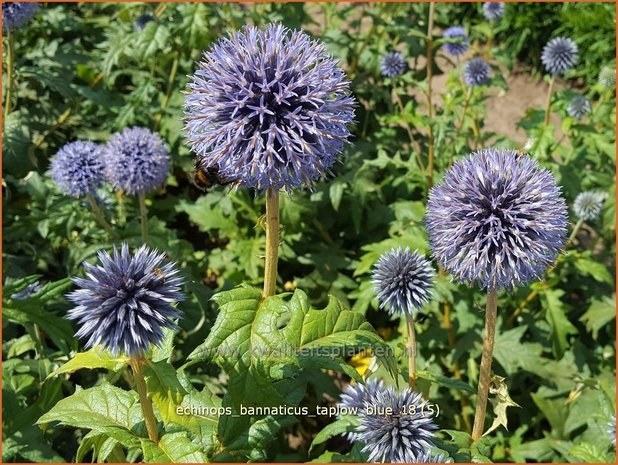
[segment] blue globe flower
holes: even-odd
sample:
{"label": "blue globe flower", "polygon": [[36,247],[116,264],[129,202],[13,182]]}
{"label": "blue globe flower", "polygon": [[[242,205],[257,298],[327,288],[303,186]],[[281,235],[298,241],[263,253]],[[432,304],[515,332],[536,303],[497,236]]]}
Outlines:
{"label": "blue globe flower", "polygon": [[503,16],[505,11],[505,4],[502,2],[485,2],[483,5],[483,13],[486,19],[493,21],[497,20]]}
{"label": "blue globe flower", "polygon": [[570,116],[574,118],[580,119],[587,115],[591,111],[591,107],[590,102],[585,96],[576,96],[571,99],[568,106],[567,111]]}
{"label": "blue globe flower", "polygon": [[463,75],[464,82],[471,87],[476,87],[488,83],[490,80],[491,69],[490,65],[480,58],[474,58],[465,65]]}
{"label": "blue globe flower", "polygon": [[569,38],[562,37],[558,37],[549,41],[542,50],[541,60],[548,72],[554,75],[562,74],[573,67],[576,64],[578,56],[578,48],[574,41]]}
{"label": "blue globe flower", "polygon": [[610,89],[614,89],[616,86],[616,69],[608,67],[603,67],[599,74],[599,80],[600,84],[606,88]]}
{"label": "blue globe flower", "polygon": [[114,247],[112,255],[104,251],[98,253],[100,265],[84,264],[86,278],[74,277],[73,282],[80,288],[67,294],[67,299],[76,305],[68,314],[68,319],[77,320],[80,327],[75,336],[86,340],[86,348],[100,345],[115,355],[140,356],[153,345],[158,346],[164,338],[164,328],[175,329],[174,320],[181,315],[173,304],[184,299],[181,289],[183,282],[173,262],[164,263],[165,255],[142,245],[132,256],[125,242],[120,251]]}
{"label": "blue globe flower", "polygon": [[362,451],[369,453],[368,462],[412,463],[417,462],[417,457],[422,457],[426,451],[433,447],[432,440],[438,427],[423,406],[425,402],[420,394],[415,392],[408,388],[399,394],[391,387],[387,387],[376,393],[372,412],[364,412],[359,418],[359,425],[356,430],[358,440],[364,444]]}
{"label": "blue globe flower", "polygon": [[[382,380],[376,380],[370,379],[363,383],[348,384],[341,395],[340,401],[337,405],[340,410],[346,409],[350,411],[350,415],[362,416],[366,411],[366,407],[375,405],[375,397],[377,393],[382,391],[384,387]],[[356,432],[348,432],[346,435],[349,441],[355,441],[359,438]]]}
{"label": "blue globe flower", "polygon": [[602,192],[586,191],[577,195],[573,205],[573,210],[577,218],[584,221],[589,221],[596,220],[600,215],[602,211],[603,205],[607,197],[607,194]]}
{"label": "blue globe flower", "polygon": [[449,41],[444,43],[444,48],[446,53],[455,57],[463,55],[468,49],[468,37],[466,33],[464,28],[460,26],[452,26],[445,30],[443,34],[444,38],[450,39]]}
{"label": "blue globe flower", "polygon": [[101,147],[93,142],[80,141],[76,141],[64,145],[58,152],[52,160],[50,170],[52,179],[61,191],[70,196],[78,197],[94,193],[103,183],[105,179],[105,167],[103,159],[103,152]]}
{"label": "blue globe flower", "polygon": [[372,279],[381,308],[387,307],[390,316],[400,312],[406,315],[412,316],[430,299],[434,273],[431,263],[416,251],[411,252],[409,248],[404,249],[400,248],[385,252],[379,259],[372,272]]}
{"label": "blue globe flower", "polygon": [[147,24],[153,21],[155,21],[155,17],[152,14],[148,13],[143,13],[137,17],[134,23],[134,29],[137,31],[141,31],[145,28]]}
{"label": "blue globe flower", "polygon": [[406,63],[404,58],[402,54],[398,52],[394,52],[386,54],[382,59],[380,67],[383,75],[390,78],[400,75],[404,73],[406,69]]}
{"label": "blue globe flower", "polygon": [[2,2],[2,12],[3,30],[8,31],[22,27],[24,25],[35,15],[38,8],[38,3],[34,2]]}
{"label": "blue globe flower", "polygon": [[141,127],[134,127],[125,129],[112,137],[105,148],[106,177],[115,188],[119,188],[130,194],[144,194],[157,188],[165,183],[169,169],[169,155],[161,139],[149,130]]}
{"label": "blue globe flower", "polygon": [[223,178],[230,180],[236,187],[253,188],[261,191],[271,188],[288,190],[309,185],[327,174],[340,155],[350,134],[348,127],[353,121],[353,100],[344,73],[327,53],[324,46],[300,31],[291,31],[278,23],[263,30],[250,26],[218,42],[205,54],[195,74],[191,77],[185,103],[186,124],[185,129],[189,145],[197,155],[199,167],[217,169]]}
{"label": "blue globe flower", "polygon": [[441,183],[430,190],[426,221],[433,255],[436,261],[461,281],[478,283],[483,289],[511,289],[538,279],[554,261],[565,243],[568,221],[566,204],[551,172],[538,166],[535,161],[512,150],[498,149],[483,149],[454,164],[446,173]]}

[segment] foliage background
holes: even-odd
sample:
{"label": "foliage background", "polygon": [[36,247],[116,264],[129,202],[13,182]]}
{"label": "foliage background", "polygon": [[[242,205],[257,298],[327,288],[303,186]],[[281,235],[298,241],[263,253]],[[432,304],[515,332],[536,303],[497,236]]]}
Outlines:
{"label": "foliage background", "polygon": [[[506,16],[494,26],[481,17],[481,3],[437,5],[434,47],[440,48],[439,31],[455,23],[466,26],[476,50],[488,59],[495,70],[492,85],[473,92],[467,115],[461,118],[465,94],[457,69],[438,51],[433,73],[446,76],[433,121],[427,118],[425,44],[428,4],[148,4],[138,3],[48,4],[44,5],[35,19],[16,33],[16,104],[3,126],[3,461],[114,460],[120,450],[112,435],[86,433],[88,428],[40,428],[34,423],[58,402],[82,388],[111,383],[127,388],[121,371],[79,371],[71,375],[47,377],[79,350],[72,325],[63,318],[69,306],[62,295],[72,286],[66,277],[81,273],[80,264],[111,244],[84,203],[64,196],[52,185],[47,172],[50,159],[64,143],[77,139],[105,142],[113,132],[134,124],[158,130],[169,147],[173,163],[167,186],[149,198],[151,242],[183,266],[191,298],[182,305],[181,331],[175,336],[171,362],[177,369],[207,335],[219,312],[211,295],[243,283],[260,285],[264,236],[261,221],[264,201],[250,192],[232,192],[220,187],[203,194],[192,185],[193,158],[183,142],[181,121],[184,86],[202,52],[216,39],[248,22],[261,25],[277,20],[292,28],[303,28],[325,42],[330,52],[341,59],[359,103],[353,141],[333,179],[317,184],[314,190],[282,196],[282,236],[279,290],[304,289],[315,308],[326,306],[329,294],[365,315],[390,346],[402,353],[404,325],[378,309],[368,274],[380,253],[394,246],[409,246],[429,254],[423,219],[428,183],[416,157],[426,157],[430,123],[436,136],[436,182],[446,167],[478,146],[522,147],[522,142],[484,129],[487,97],[508,90],[508,76],[516,70],[543,79],[538,57],[544,44],[555,35],[571,36],[580,47],[580,64],[565,77],[554,97],[552,125],[543,129],[543,108],[529,108],[516,124],[534,141],[529,153],[556,174],[569,205],[580,191],[594,189],[609,193],[601,219],[584,225],[554,272],[544,281],[500,297],[494,372],[506,378],[510,397],[521,407],[508,409],[508,430],[499,427],[484,443],[487,449],[466,452],[463,457],[499,461],[612,461],[615,457],[606,428],[615,406],[615,93],[603,90],[595,81],[602,66],[615,67],[615,13],[614,4],[508,4]],[[436,284],[436,297],[419,326],[419,362],[423,389],[442,410],[438,419],[446,451],[457,450],[461,432],[470,431],[481,342],[483,295],[476,289],[453,283],[442,274]],[[298,417],[265,424],[267,434],[248,433],[230,442],[244,426],[218,425],[218,443],[201,444],[204,460],[338,461],[363,460],[359,450],[337,435],[309,449],[316,434],[332,419]],[[109,191],[100,193],[120,235],[134,247],[141,242],[136,199]],[[308,371],[303,405],[332,404],[349,378],[334,371]],[[226,377],[213,363],[187,366],[184,379],[219,396],[226,391]],[[394,48],[403,51],[413,69],[394,81],[379,75],[380,55]],[[584,93],[594,102],[592,115],[580,123],[565,115],[568,102],[574,93]],[[17,300],[10,296],[36,280],[46,285],[29,299]],[[142,30],[135,29],[134,20],[145,11],[157,17]],[[140,448],[128,450],[127,460],[139,460]],[[388,376],[382,367],[373,376]]]}

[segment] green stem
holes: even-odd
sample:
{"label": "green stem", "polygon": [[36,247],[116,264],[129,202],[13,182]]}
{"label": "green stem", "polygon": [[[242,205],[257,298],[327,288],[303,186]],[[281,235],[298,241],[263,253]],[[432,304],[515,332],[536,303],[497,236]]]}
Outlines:
{"label": "green stem", "polygon": [[427,167],[428,173],[428,188],[431,188],[433,184],[434,160],[434,138],[432,122],[433,116],[432,89],[433,57],[432,58],[433,48],[433,41],[432,37],[435,8],[435,3],[431,2],[429,5],[429,10],[427,36],[427,65],[426,70],[427,78],[427,97],[429,122],[428,133],[428,163]]}
{"label": "green stem", "polygon": [[555,75],[552,75],[549,85],[547,97],[546,102],[545,112],[544,127],[547,127],[549,123],[551,106],[551,100],[555,79]]}
{"label": "green stem", "polygon": [[11,103],[12,91],[14,76],[14,36],[12,32],[10,32],[7,37],[8,43],[7,57],[6,62],[7,74],[6,95],[5,99],[4,124],[6,125],[7,118],[10,113],[11,109]]}
{"label": "green stem", "polygon": [[145,361],[143,358],[132,357],[130,360],[130,364],[133,372],[133,388],[137,391],[139,398],[149,438],[152,441],[157,445],[159,441],[158,430],[158,423],[154,413],[151,399],[148,397],[146,384],[142,369],[142,367]]}
{"label": "green stem", "polygon": [[571,234],[568,239],[566,244],[567,246],[572,243],[580,229],[583,224],[583,219],[579,219],[573,228]]}
{"label": "green stem", "polygon": [[273,188],[269,188],[266,192],[266,240],[264,280],[263,297],[267,297],[275,294],[277,277],[278,247],[279,249],[279,191]]}
{"label": "green stem", "polygon": [[164,99],[159,110],[155,119],[154,128],[155,132],[158,128],[163,114],[164,109],[168,106],[172,91],[177,71],[180,56],[180,52],[179,50],[175,53],[170,73],[168,78],[167,89]]}
{"label": "green stem", "polygon": [[117,233],[113,230],[111,226],[107,221],[102,211],[98,205],[95,198],[93,194],[88,194],[87,199],[97,222],[103,227],[110,237],[114,238],[118,238]]}
{"label": "green stem", "polygon": [[486,410],[490,384],[490,378],[496,328],[497,310],[497,289],[490,289],[488,293],[485,320],[485,331],[480,369],[477,398],[477,402],[473,426],[472,439],[476,442],[483,434],[486,415]]}
{"label": "green stem", "polygon": [[406,321],[408,337],[408,355],[409,381],[409,385],[411,389],[415,389],[416,379],[416,365],[415,361],[416,353],[416,344],[415,329],[414,320],[412,315],[406,315]]}
{"label": "green stem", "polygon": [[140,218],[142,241],[147,244],[149,238],[148,227],[148,214],[146,205],[145,200],[145,193],[139,194]]}

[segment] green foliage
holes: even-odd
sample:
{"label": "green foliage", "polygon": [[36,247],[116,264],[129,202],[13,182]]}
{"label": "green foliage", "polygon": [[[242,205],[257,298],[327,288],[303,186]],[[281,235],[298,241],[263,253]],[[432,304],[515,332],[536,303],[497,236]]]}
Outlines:
{"label": "green foliage", "polygon": [[[454,282],[442,269],[436,278],[433,300],[417,319],[417,388],[438,410],[436,447],[458,462],[615,462],[615,452],[606,427],[615,409],[615,162],[615,91],[602,88],[596,81],[600,67],[615,64],[615,11],[612,4],[570,3],[508,3],[503,19],[491,24],[482,17],[480,3],[436,3],[431,87],[427,79],[427,3],[179,3],[42,3],[37,16],[14,34],[15,55],[12,110],[3,123],[3,462],[242,462],[251,461],[362,462],[368,455],[341,435],[354,429],[357,418],[315,415],[316,406],[334,406],[346,384],[377,377],[400,389],[407,383],[406,323],[378,308],[370,273],[380,254],[393,247],[407,246],[430,255],[424,220],[429,183],[429,146],[434,148],[433,185],[456,160],[485,145],[524,149],[556,176],[570,208],[579,192],[593,190],[608,193],[600,218],[582,224],[551,271],[541,281],[499,296],[492,392],[485,437],[473,443],[471,436],[482,342],[484,295],[478,289]],[[247,23],[263,25],[275,21],[308,31],[340,59],[358,103],[352,141],[330,179],[317,183],[314,189],[281,195],[281,237],[277,295],[261,298],[264,261],[264,199],[249,192],[217,186],[202,193],[192,184],[193,160],[182,135],[183,91],[201,53],[221,37]],[[100,227],[87,202],[60,194],[49,177],[49,161],[64,143],[81,138],[103,143],[115,132],[137,124],[158,132],[171,152],[171,167],[166,186],[148,196],[150,243],[178,263],[187,282],[178,331],[168,331],[163,345],[146,354],[145,380],[158,422],[159,444],[149,438],[126,356],[113,357],[98,348],[84,351],[66,314],[71,307],[64,296],[73,286],[70,277],[83,275],[83,261],[95,262],[97,252],[117,242]],[[482,55],[493,67],[492,83],[469,91],[461,81],[461,65],[443,54],[440,30],[459,23],[469,31],[472,53]],[[572,37],[580,48],[580,63],[557,83],[551,101],[551,124],[544,126],[546,81],[541,80],[540,52],[547,41],[558,34]],[[105,187],[98,193],[104,213],[118,236],[132,247],[141,245],[138,200]],[[396,79],[383,79],[379,69],[381,55],[395,49],[405,54],[410,70]],[[593,111],[580,121],[567,116],[568,103],[576,93],[589,97]],[[292,412],[257,411],[237,416],[241,407],[271,408],[286,405]],[[134,26],[135,18],[146,11],[156,17],[139,32]],[[514,91],[522,106],[504,111]],[[19,294],[38,281],[42,287],[22,299]],[[433,117],[429,118],[427,97],[431,88]]]}

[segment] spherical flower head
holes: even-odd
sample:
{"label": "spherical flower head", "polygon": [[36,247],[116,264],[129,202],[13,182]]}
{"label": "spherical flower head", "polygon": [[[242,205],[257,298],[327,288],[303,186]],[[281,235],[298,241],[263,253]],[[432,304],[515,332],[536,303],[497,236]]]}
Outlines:
{"label": "spherical flower head", "polygon": [[505,4],[502,2],[485,2],[483,5],[483,13],[486,19],[493,21],[497,20],[503,16],[505,11]]}
{"label": "spherical flower head", "polygon": [[181,315],[173,305],[184,298],[180,289],[183,283],[173,262],[164,262],[165,254],[142,246],[132,256],[125,242],[119,251],[115,246],[111,255],[104,251],[98,253],[100,265],[84,264],[86,278],[74,277],[73,281],[79,288],[67,295],[68,300],[77,305],[68,312],[68,318],[77,321],[80,327],[75,336],[86,340],[86,348],[100,345],[115,355],[140,356],[153,345],[159,346],[164,337],[164,328],[176,329],[174,320]]}
{"label": "spherical flower head", "polygon": [[368,462],[412,463],[427,450],[433,447],[432,440],[438,427],[423,406],[424,401],[421,395],[408,388],[398,394],[392,387],[388,387],[375,394],[375,403],[372,407],[373,411],[364,413],[359,419],[359,425],[356,430],[358,440],[365,444],[361,451],[369,453]]}
{"label": "spherical flower head", "polygon": [[22,27],[24,25],[35,15],[38,8],[38,3],[34,2],[2,2],[2,12],[3,30],[8,31]]}
{"label": "spherical flower head", "polygon": [[379,259],[372,272],[372,279],[377,296],[380,303],[380,308],[387,308],[390,315],[401,313],[407,316],[413,316],[430,298],[434,272],[430,262],[416,251],[411,252],[409,248],[404,249],[400,247],[397,249],[393,249],[383,254]]}
{"label": "spherical flower head", "polygon": [[430,451],[422,451],[416,458],[415,463],[452,463],[453,461],[446,453],[442,452],[434,454]]}
{"label": "spherical flower head", "polygon": [[599,76],[599,80],[600,84],[606,88],[610,89],[614,89],[616,86],[616,68],[605,67],[600,70]]}
{"label": "spherical flower head", "polygon": [[426,222],[434,258],[460,281],[475,282],[482,288],[508,290],[538,279],[554,261],[564,245],[568,221],[566,204],[551,172],[538,166],[536,161],[513,150],[499,149],[483,149],[454,164],[446,173],[441,183],[431,189],[428,202]]}
{"label": "spherical flower head", "polygon": [[584,221],[590,221],[595,220],[600,216],[603,205],[607,197],[607,194],[602,192],[586,191],[577,195],[573,205],[573,210],[577,218]]}
{"label": "spherical flower head", "polygon": [[382,74],[386,77],[391,78],[400,75],[404,73],[406,69],[406,63],[404,58],[402,54],[398,52],[393,52],[387,54],[382,58],[380,67]]}
{"label": "spherical flower head", "polygon": [[587,115],[591,111],[591,107],[590,102],[585,96],[576,96],[571,99],[568,106],[567,111],[570,116],[574,118],[580,119]]}
{"label": "spherical flower head", "polygon": [[463,75],[464,82],[471,87],[476,87],[488,83],[490,79],[491,71],[490,65],[480,58],[474,58],[465,65]]}
{"label": "spherical flower head", "polygon": [[[375,395],[384,389],[383,381],[370,379],[363,383],[348,384],[341,395],[340,401],[337,405],[340,410],[347,409],[350,415],[362,415],[366,411],[367,407],[375,405]],[[358,436],[356,432],[348,432],[346,435],[348,440],[353,441],[357,440]]]}
{"label": "spherical flower head", "polygon": [[161,186],[166,180],[169,169],[169,156],[162,140],[148,129],[140,127],[127,128],[113,136],[105,147],[106,177],[115,188],[119,188],[130,194],[144,194]]}
{"label": "spherical flower head", "polygon": [[198,157],[198,164],[204,168],[212,167],[219,170],[222,177],[231,181],[236,187],[251,188],[263,191],[269,188],[291,190],[298,187],[309,186],[316,180],[330,173],[330,169],[337,160],[350,134],[348,127],[354,118],[353,101],[344,73],[335,60],[327,54],[324,46],[301,31],[291,31],[278,23],[263,30],[250,26],[218,42],[205,55],[189,84],[185,102],[186,132],[189,145]]}
{"label": "spherical flower head", "polygon": [[569,38],[562,37],[558,37],[549,41],[542,50],[541,60],[548,72],[554,75],[562,74],[573,67],[576,64],[578,56],[578,48],[574,41]]}
{"label": "spherical flower head", "polygon": [[152,14],[148,13],[144,13],[139,16],[136,19],[134,23],[134,27],[136,31],[141,31],[145,28],[147,24],[155,20],[155,18]]}
{"label": "spherical flower head", "polygon": [[93,142],[81,141],[76,141],[64,145],[58,152],[52,160],[50,171],[53,180],[61,191],[70,196],[78,197],[94,193],[98,187],[102,185],[105,179],[105,165],[103,159],[103,152],[101,147]]}
{"label": "spherical flower head", "polygon": [[444,37],[451,40],[449,42],[445,42],[444,47],[446,53],[455,57],[463,55],[468,49],[468,38],[464,28],[460,26],[452,26],[445,30],[443,34]]}

